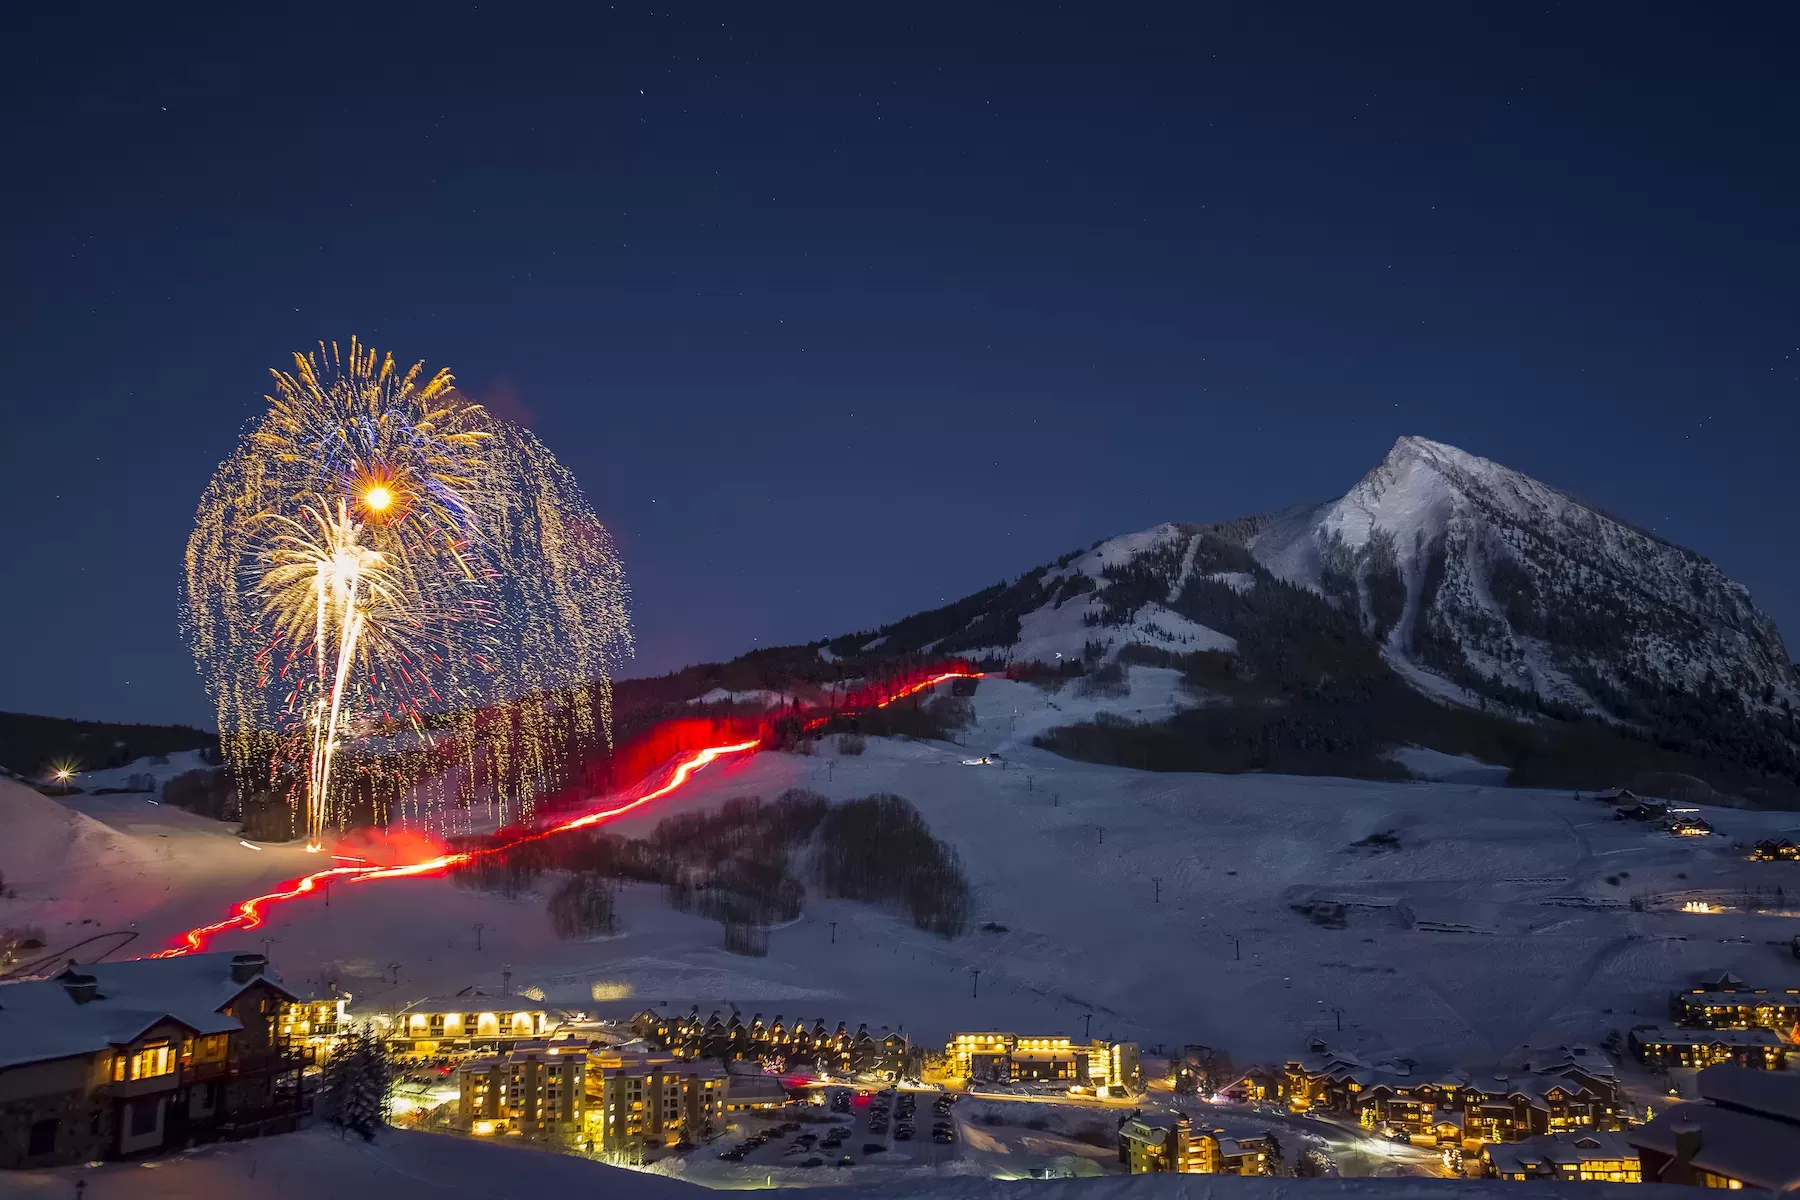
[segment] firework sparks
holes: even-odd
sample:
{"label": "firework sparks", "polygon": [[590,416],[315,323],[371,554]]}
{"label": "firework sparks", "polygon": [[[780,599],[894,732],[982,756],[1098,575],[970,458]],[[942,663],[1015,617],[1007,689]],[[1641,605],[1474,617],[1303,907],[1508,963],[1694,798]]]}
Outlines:
{"label": "firework sparks", "polygon": [[440,828],[469,823],[471,808],[503,823],[528,818],[534,797],[561,783],[569,749],[610,735],[610,668],[629,647],[625,584],[610,541],[568,474],[536,439],[461,396],[447,370],[428,375],[353,341],[295,357],[294,372],[276,371],[268,408],[216,473],[200,506],[187,552],[184,626],[216,705],[222,740],[243,796],[285,797],[310,848],[321,849],[327,832],[357,818],[377,823],[423,817]]}

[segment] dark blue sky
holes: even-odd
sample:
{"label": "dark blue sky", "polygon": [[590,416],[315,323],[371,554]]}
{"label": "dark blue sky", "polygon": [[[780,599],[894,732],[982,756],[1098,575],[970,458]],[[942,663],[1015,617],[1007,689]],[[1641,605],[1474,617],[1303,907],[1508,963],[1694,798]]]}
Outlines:
{"label": "dark blue sky", "polygon": [[1791,633],[1799,628],[1800,258],[1793,5],[1205,5],[670,5],[500,6],[276,10],[275,6],[12,7],[0,28],[5,185],[0,393],[8,428],[0,493],[8,522],[0,708],[106,718],[207,721],[210,714],[175,623],[181,548],[204,483],[290,351],[355,333],[400,357],[450,366],[471,393],[528,422],[573,471],[618,539],[634,591],[639,674],[867,626],[960,595],[1100,537],[1168,519],[1211,520],[1342,493],[1404,432],[1445,440],[1534,474],[1715,558]]}

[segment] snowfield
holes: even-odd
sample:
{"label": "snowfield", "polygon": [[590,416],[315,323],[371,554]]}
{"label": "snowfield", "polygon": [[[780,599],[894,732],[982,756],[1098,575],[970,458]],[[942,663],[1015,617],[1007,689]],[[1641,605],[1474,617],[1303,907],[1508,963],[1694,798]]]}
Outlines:
{"label": "snowfield", "polygon": [[[1667,993],[1704,968],[1726,968],[1761,986],[1800,987],[1800,966],[1786,949],[1800,919],[1768,914],[1776,887],[1800,896],[1800,864],[1746,862],[1743,844],[1800,826],[1794,814],[1706,809],[1717,835],[1683,840],[1617,818],[1599,801],[1479,782],[1388,783],[1263,775],[1149,774],[1062,760],[1029,745],[1034,732],[1104,711],[1155,720],[1185,702],[1173,672],[1135,668],[1131,695],[1111,700],[986,679],[973,700],[978,719],[957,744],[870,739],[862,756],[771,754],[701,772],[684,792],[617,826],[640,833],[668,813],[806,786],[838,800],[888,791],[906,797],[960,854],[975,891],[975,928],[953,941],[926,934],[886,910],[813,896],[802,918],[773,931],[766,959],[727,955],[716,923],[670,910],[654,887],[624,888],[619,934],[593,942],[557,940],[538,897],[510,901],[431,878],[335,884],[328,895],[274,908],[264,928],[221,935],[212,949],[266,950],[287,979],[346,987],[359,1005],[500,987],[503,972],[553,1005],[618,1016],[648,1005],[721,1008],[895,1027],[928,1045],[961,1028],[1085,1034],[1170,1046],[1199,1042],[1228,1049],[1238,1063],[1285,1059],[1315,1034],[1363,1055],[1478,1067],[1527,1044],[1598,1041],[1610,1031],[1665,1018]],[[41,928],[52,950],[115,929],[139,935],[122,952],[141,955],[226,912],[234,902],[324,864],[293,846],[247,847],[231,828],[133,795],[46,797],[0,781],[7,831],[0,868],[18,895],[0,901],[5,926]],[[357,838],[336,849],[376,861],[423,854],[415,839]],[[1401,754],[1425,773],[1481,779],[1482,764]],[[1730,911],[1684,914],[1669,898],[1704,892]],[[1314,917],[1341,904],[1343,927]]]}
{"label": "snowfield", "polygon": [[[543,1200],[547,1197],[603,1195],[612,1200],[700,1200],[709,1193],[687,1182],[524,1148],[391,1130],[372,1146],[316,1129],[298,1134],[201,1148],[161,1161],[0,1173],[0,1196],[58,1200],[74,1194],[76,1180],[85,1181],[84,1200],[280,1200],[327,1197],[333,1200]],[[848,1193],[860,1200],[930,1196],[938,1200],[1274,1200],[1292,1194],[1293,1180],[1210,1176],[1145,1176],[1051,1181],[1004,1181],[963,1175],[879,1188],[823,1188],[814,1193],[821,1200]],[[1306,1194],[1316,1200],[1441,1200],[1515,1195],[1521,1185],[1502,1182],[1411,1179],[1307,1180]],[[1532,1194],[1557,1193],[1595,1200],[1678,1200],[1692,1190],[1657,1185],[1561,1184],[1532,1184]]]}

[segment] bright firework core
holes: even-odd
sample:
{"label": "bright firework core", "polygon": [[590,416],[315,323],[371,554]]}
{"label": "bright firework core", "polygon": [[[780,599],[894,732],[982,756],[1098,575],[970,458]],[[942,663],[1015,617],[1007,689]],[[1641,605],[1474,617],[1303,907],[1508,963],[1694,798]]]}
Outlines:
{"label": "bright firework core", "polygon": [[372,511],[378,513],[386,511],[393,502],[393,492],[387,487],[379,484],[370,487],[364,491],[362,499],[365,506]]}

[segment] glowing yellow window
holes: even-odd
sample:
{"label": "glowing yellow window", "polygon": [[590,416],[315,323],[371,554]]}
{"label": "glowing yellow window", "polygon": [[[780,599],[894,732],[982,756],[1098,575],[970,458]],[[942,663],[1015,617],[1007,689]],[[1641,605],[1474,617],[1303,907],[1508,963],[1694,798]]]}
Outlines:
{"label": "glowing yellow window", "polygon": [[116,1055],[114,1061],[113,1079],[118,1082],[161,1076],[174,1072],[176,1063],[175,1051],[166,1040],[145,1044],[141,1049],[130,1055]]}

